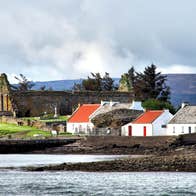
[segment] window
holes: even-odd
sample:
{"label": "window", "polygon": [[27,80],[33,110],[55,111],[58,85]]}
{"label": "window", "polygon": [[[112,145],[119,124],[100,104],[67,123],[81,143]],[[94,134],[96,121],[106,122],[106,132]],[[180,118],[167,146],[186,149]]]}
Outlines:
{"label": "window", "polygon": [[79,132],[83,131],[82,130],[82,125],[79,125]]}
{"label": "window", "polygon": [[175,133],[175,127],[173,127],[173,133]]}
{"label": "window", "polygon": [[182,126],[182,133],[184,133],[184,126]]}
{"label": "window", "polygon": [[167,128],[167,125],[163,125],[160,127],[164,128]]}
{"label": "window", "polygon": [[87,132],[90,132],[91,130],[90,126],[88,124],[87,126]]}

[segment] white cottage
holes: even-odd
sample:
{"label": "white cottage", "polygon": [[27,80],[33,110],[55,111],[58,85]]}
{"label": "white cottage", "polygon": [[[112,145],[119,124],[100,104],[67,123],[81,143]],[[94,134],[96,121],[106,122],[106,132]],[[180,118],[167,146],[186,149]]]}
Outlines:
{"label": "white cottage", "polygon": [[121,135],[124,136],[156,136],[167,135],[167,131],[166,126],[167,128],[167,123],[170,121],[173,116],[169,111],[170,110],[150,110],[145,112],[141,115],[135,120],[134,121],[123,126],[122,125],[121,131]]}
{"label": "white cottage", "polygon": [[96,116],[100,114],[106,113],[111,111],[121,109],[144,110],[141,105],[141,102],[137,102],[133,101],[133,103],[123,103],[111,101],[101,101],[101,104],[84,104],[78,107],[76,110],[68,120],[67,123],[67,132],[74,134],[78,134],[82,133],[87,134],[91,132],[93,130],[94,126],[90,119],[92,119]]}
{"label": "white cottage", "polygon": [[94,127],[93,123],[91,123],[90,117],[93,113],[99,109],[101,105],[99,104],[83,104],[83,105],[77,108],[77,109],[68,120],[67,123],[67,132],[69,132],[73,134],[78,134],[82,133],[86,134],[92,131],[93,127]]}
{"label": "white cottage", "polygon": [[185,134],[196,133],[196,106],[192,106],[184,104],[183,103],[181,109],[177,112],[168,124],[167,129],[167,135],[176,135]]}

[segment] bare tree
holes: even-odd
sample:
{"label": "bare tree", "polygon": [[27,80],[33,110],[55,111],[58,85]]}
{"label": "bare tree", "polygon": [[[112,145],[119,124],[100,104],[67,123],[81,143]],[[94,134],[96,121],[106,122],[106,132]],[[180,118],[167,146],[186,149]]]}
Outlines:
{"label": "bare tree", "polygon": [[19,81],[18,82],[17,90],[22,91],[27,91],[32,89],[32,88],[35,84],[31,81],[30,81],[22,74],[20,74],[19,77],[15,76],[15,79]]}

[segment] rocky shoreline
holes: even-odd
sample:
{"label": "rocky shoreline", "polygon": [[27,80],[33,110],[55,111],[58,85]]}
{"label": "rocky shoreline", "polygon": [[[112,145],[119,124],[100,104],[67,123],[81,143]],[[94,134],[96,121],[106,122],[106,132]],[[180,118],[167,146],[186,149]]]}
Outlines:
{"label": "rocky shoreline", "polygon": [[30,167],[22,168],[26,171],[74,171],[97,172],[131,172],[135,171],[139,172],[144,171],[144,172],[157,171],[192,172],[196,172],[196,145],[192,145],[187,147],[178,147],[174,149],[164,153],[163,155],[159,154],[150,156],[146,156],[137,158],[125,158],[117,160],[97,162],[85,163],[75,163],[73,164],[69,163],[65,163],[57,165],[53,165],[37,167]]}
{"label": "rocky shoreline", "polygon": [[177,156],[173,155],[175,156],[156,156],[141,158],[136,158],[120,160],[110,161],[96,162],[86,163],[66,164],[66,163],[58,165],[52,165],[40,167],[29,167],[24,169],[27,171],[75,171],[96,172],[130,172],[137,171],[139,172],[144,171],[148,172],[153,171],[167,171],[192,172],[196,172],[196,159],[195,157],[189,158],[191,157],[185,155],[183,156]]}
{"label": "rocky shoreline", "polygon": [[28,167],[20,168],[26,171],[76,171],[99,172],[129,172],[136,171],[140,172],[144,171],[148,172],[153,171],[163,171],[196,172],[196,134],[188,135],[177,137],[107,137],[88,137],[82,138],[71,144],[61,146],[57,147],[48,148],[31,152],[31,153],[56,154],[98,154],[109,155],[107,154],[116,155],[145,155],[142,157],[132,157],[124,158],[117,160],[97,162],[85,163],[65,163],[57,165],[53,165],[34,167]]}

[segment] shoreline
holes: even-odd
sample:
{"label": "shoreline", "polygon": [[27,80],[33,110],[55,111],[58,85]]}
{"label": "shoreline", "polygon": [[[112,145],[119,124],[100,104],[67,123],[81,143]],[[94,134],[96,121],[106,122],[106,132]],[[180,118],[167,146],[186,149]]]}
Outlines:
{"label": "shoreline", "polygon": [[151,155],[146,157],[130,158],[107,161],[94,162],[86,163],[66,163],[55,165],[42,166],[34,167],[21,167],[25,171],[75,171],[98,172],[125,172],[162,171],[196,172],[196,134],[190,134],[177,137],[106,137],[102,136],[98,137],[87,137],[81,138],[73,143],[60,145],[61,146],[53,146],[52,148],[38,149],[33,151],[25,152],[25,154],[79,154],[88,155],[92,154],[109,155]]}
{"label": "shoreline", "polygon": [[196,157],[194,156],[186,156],[188,155],[181,156],[174,155],[172,156],[154,156],[134,158],[127,158],[109,161],[90,162],[86,163],[65,163],[61,164],[44,166],[34,167],[23,167],[22,169],[25,171],[37,171],[41,172],[46,171],[72,171],[95,172],[162,172],[160,171],[169,172],[196,172]]}
{"label": "shoreline", "polygon": [[[181,146],[170,149],[164,152],[165,153],[158,152],[154,154],[136,154],[140,156],[138,157],[131,156],[135,154],[129,154],[130,156],[126,157],[118,158],[113,160],[109,160],[93,162],[66,163],[56,164],[52,164],[40,166],[34,166],[12,167],[5,167],[0,169],[9,169],[20,170],[30,172],[40,172],[49,171],[53,172],[58,171],[72,171],[95,172],[196,172],[196,145],[189,146]],[[89,155],[91,154],[85,153],[84,155]],[[107,155],[103,153],[99,155]],[[126,154],[120,154],[123,155],[128,155]],[[96,152],[92,154],[97,154]]]}

